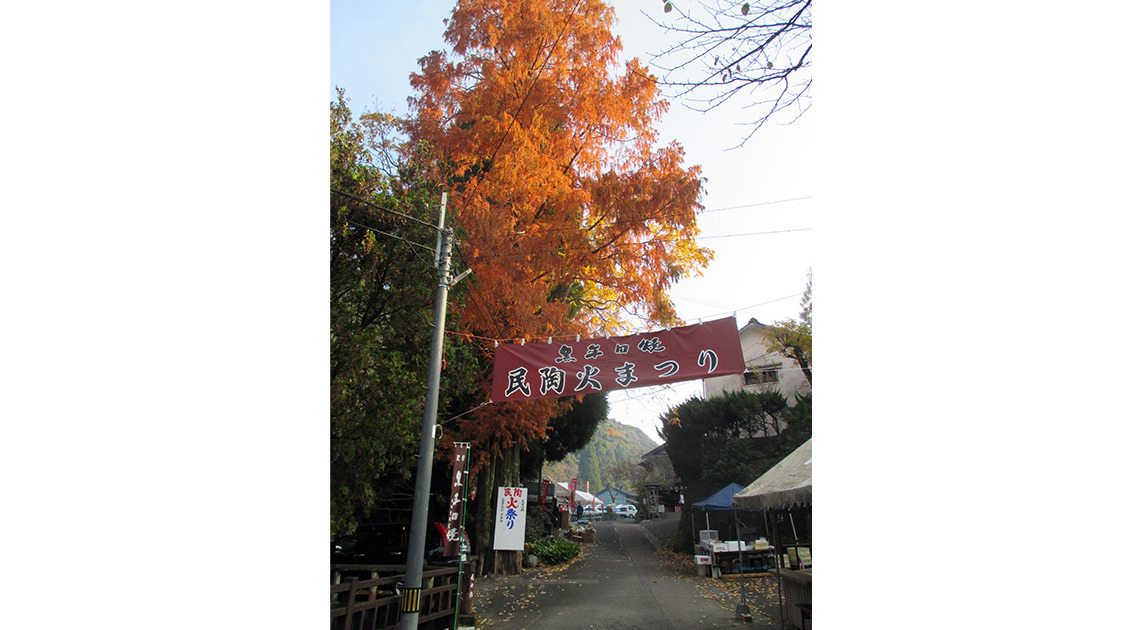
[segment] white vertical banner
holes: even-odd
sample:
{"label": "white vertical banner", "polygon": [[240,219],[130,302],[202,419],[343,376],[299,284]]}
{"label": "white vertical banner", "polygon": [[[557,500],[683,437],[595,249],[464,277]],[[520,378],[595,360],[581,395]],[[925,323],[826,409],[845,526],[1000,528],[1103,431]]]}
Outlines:
{"label": "white vertical banner", "polygon": [[498,487],[498,506],[494,534],[494,550],[523,550],[524,546],[525,520],[525,510],[527,494],[527,489],[523,487]]}

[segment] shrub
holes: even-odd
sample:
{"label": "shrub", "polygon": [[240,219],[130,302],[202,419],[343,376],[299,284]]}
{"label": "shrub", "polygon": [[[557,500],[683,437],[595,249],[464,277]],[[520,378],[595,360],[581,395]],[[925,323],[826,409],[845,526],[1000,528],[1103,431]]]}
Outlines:
{"label": "shrub", "polygon": [[544,563],[552,565],[561,564],[569,561],[579,555],[580,547],[577,543],[561,538],[545,538],[532,542],[525,543],[525,549],[526,553],[534,554]]}
{"label": "shrub", "polygon": [[541,539],[545,537],[545,523],[549,522],[550,516],[544,511],[534,505],[529,505],[526,515],[525,541],[529,542]]}

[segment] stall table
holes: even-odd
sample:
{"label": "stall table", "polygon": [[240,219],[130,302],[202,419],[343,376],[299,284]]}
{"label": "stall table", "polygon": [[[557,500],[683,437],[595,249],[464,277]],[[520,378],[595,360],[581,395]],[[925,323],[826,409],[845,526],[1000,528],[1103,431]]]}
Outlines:
{"label": "stall table", "polygon": [[738,566],[742,559],[743,566],[730,572],[739,573],[770,570],[777,560],[775,547],[758,548],[743,542],[739,542],[737,547],[736,541],[701,541],[700,551],[711,558],[711,577],[719,578],[722,573],[727,572],[724,565]]}
{"label": "stall table", "polygon": [[786,620],[792,627],[802,630],[811,630],[810,618],[811,604],[811,570],[798,570],[777,568],[780,581]]}

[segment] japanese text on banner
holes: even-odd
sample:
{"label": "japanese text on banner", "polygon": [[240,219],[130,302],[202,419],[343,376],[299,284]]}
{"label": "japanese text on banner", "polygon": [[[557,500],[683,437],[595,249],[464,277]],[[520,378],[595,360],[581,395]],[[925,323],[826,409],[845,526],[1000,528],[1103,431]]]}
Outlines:
{"label": "japanese text on banner", "polygon": [[620,337],[567,341],[556,343],[500,344],[495,351],[493,387],[490,398],[495,402],[555,397],[657,385],[744,372],[745,367],[734,317],[711,322],[656,332]]}

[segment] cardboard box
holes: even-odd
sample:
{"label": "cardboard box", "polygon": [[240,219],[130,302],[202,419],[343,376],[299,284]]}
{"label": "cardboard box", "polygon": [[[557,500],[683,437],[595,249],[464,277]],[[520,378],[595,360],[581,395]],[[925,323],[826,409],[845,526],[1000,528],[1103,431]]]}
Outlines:
{"label": "cardboard box", "polygon": [[708,555],[695,555],[694,557],[697,565],[711,565],[711,557]]}

